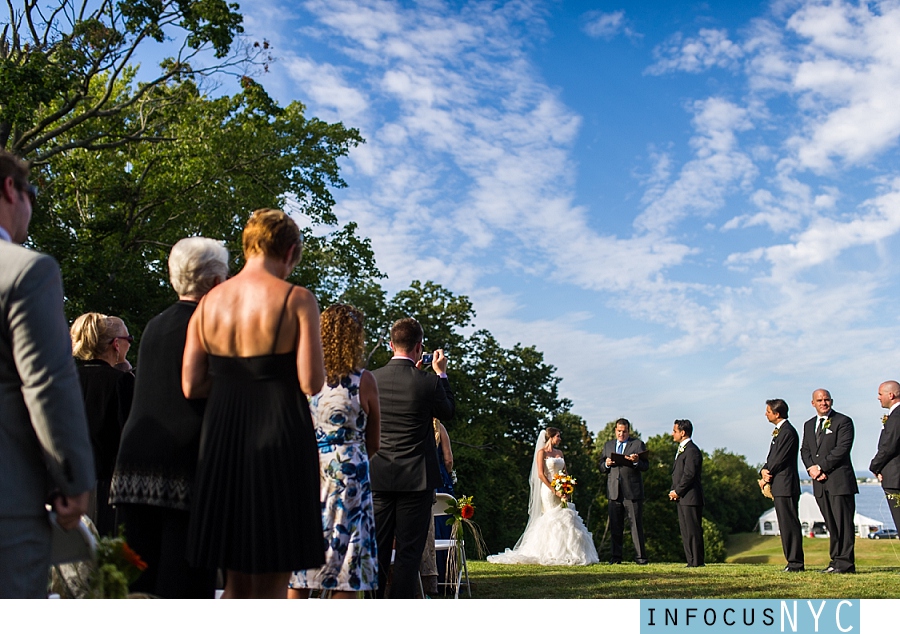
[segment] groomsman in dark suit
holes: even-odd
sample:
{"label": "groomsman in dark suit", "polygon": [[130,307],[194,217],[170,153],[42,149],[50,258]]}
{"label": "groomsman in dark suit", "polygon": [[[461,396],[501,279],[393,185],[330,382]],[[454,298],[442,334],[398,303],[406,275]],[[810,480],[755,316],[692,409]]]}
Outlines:
{"label": "groomsman in dark suit", "polygon": [[704,503],[701,483],[702,457],[701,451],[692,441],[692,422],[686,419],[674,421],[672,436],[678,447],[673,469],[671,490],[668,498],[677,502],[679,525],[688,567],[704,567],[704,542],[702,526],[702,511]]}
{"label": "groomsman in dark suit", "polygon": [[433,491],[442,485],[434,437],[433,418],[449,421],[455,413],[455,402],[446,374],[447,360],[442,350],[435,351],[432,363],[433,373],[422,371],[423,329],[415,319],[405,318],[393,323],[390,334],[393,358],[387,365],[373,372],[378,386],[381,415],[380,449],[370,460],[370,467],[379,567],[379,598],[383,597],[394,544],[396,550],[390,598],[413,598],[419,569],[432,516]]}
{"label": "groomsman in dark suit", "polygon": [[801,489],[798,466],[799,435],[788,420],[788,406],[783,399],[771,399],[766,401],[766,419],[775,426],[772,432],[772,437],[766,462],[760,472],[761,482],[769,485],[774,501],[783,550],[787,563],[784,572],[800,572],[804,570],[804,557],[802,541],[802,531],[798,513],[798,506]]}
{"label": "groomsman in dark suit", "polygon": [[[882,407],[889,410],[888,414],[883,418],[883,427],[879,440],[877,452],[870,464],[869,468],[876,476],[881,483],[885,494],[900,494],[900,406],[900,383],[893,381],[888,381],[881,384],[878,391],[878,396]],[[900,530],[900,501],[888,499],[888,503],[896,528]]]}
{"label": "groomsman in dark suit", "polygon": [[[624,523],[626,511],[630,521],[636,563],[643,565],[648,563],[645,546],[642,512],[644,493],[641,473],[649,470],[649,463],[646,457],[646,446],[642,440],[630,437],[630,421],[621,417],[615,424],[616,439],[606,442],[600,462],[600,471],[608,474],[609,523],[611,536],[611,553],[610,564],[618,564],[622,563]],[[611,457],[614,453],[622,455],[627,462],[624,466],[617,466]]]}
{"label": "groomsman in dark suit", "polygon": [[832,409],[833,399],[827,390],[819,389],[813,392],[812,404],[818,414],[804,423],[801,458],[813,482],[814,494],[830,536],[830,564],[821,572],[832,573],[855,573],[855,531],[854,527],[855,499],[858,489],[850,455],[854,438],[854,428],[852,419]]}

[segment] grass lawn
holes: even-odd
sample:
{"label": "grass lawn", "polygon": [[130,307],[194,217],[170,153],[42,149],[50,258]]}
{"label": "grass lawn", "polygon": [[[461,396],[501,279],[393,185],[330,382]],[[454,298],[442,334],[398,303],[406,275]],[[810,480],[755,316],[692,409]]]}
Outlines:
{"label": "grass lawn", "polygon": [[[756,534],[740,534],[729,538],[727,563],[708,565],[704,568],[688,569],[682,564],[667,563],[642,566],[627,564],[612,566],[601,564],[584,567],[556,567],[489,564],[483,561],[469,561],[473,598],[591,598],[595,599],[664,598],[900,598],[900,540],[856,539],[856,562],[858,573],[854,575],[827,575],[817,572],[828,564],[828,539],[804,539],[807,572],[796,574],[781,573],[784,563],[779,537],[763,537]],[[460,596],[467,598],[464,588]]]}

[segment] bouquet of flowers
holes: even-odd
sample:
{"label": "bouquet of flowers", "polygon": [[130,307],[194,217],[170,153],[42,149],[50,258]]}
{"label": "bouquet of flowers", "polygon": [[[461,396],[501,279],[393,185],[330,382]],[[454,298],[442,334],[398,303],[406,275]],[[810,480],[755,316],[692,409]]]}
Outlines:
{"label": "bouquet of flowers", "polygon": [[551,485],[554,490],[562,494],[562,504],[565,509],[568,505],[568,501],[574,490],[574,488],[577,483],[576,479],[566,473],[561,471],[552,478]]}
{"label": "bouquet of flowers", "polygon": [[148,566],[134,550],[128,546],[121,528],[117,537],[105,537],[97,539],[95,561],[89,562],[63,565],[55,568],[53,588],[63,597],[80,598],[127,598],[129,585],[134,582]]}

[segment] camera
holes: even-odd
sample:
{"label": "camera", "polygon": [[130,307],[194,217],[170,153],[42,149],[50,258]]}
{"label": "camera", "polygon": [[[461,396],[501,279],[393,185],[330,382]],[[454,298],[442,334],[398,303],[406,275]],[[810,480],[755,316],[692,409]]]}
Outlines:
{"label": "camera", "polygon": [[434,357],[434,353],[424,353],[422,356],[422,365],[423,367],[431,365],[433,361]]}

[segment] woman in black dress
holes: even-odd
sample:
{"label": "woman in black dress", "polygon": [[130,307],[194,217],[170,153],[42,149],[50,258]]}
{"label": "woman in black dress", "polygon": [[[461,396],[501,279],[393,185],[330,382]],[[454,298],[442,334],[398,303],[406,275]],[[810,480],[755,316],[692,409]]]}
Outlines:
{"label": "woman in black dress", "polygon": [[122,428],[129,414],[134,386],[134,375],[114,368],[116,364],[124,362],[133,340],[121,318],[94,313],[86,313],[75,320],[70,330],[73,347],[73,354],[76,358],[94,456],[97,482],[89,514],[101,536],[109,536],[117,534],[117,523],[115,511],[108,503],[110,481],[114,467]]}
{"label": "woman in black dress", "polygon": [[228,252],[221,243],[207,238],[194,237],[181,240],[173,246],[168,261],[171,283],[179,298],[177,302],[149,321],[142,335],[133,405],[122,435],[109,501],[116,506],[129,544],[149,566],[130,588],[132,592],[143,592],[166,598],[213,598],[216,569],[190,567],[186,561],[186,548],[191,492],[196,467],[205,399],[188,400],[183,395],[181,383],[182,360],[188,324],[201,298],[215,286],[228,278]]}
{"label": "woman in black dress", "polygon": [[302,235],[290,216],[279,210],[264,209],[254,211],[243,232],[244,267],[239,274],[216,287],[202,299],[189,324],[184,356],[182,387],[187,398],[208,398],[203,423],[188,537],[188,559],[194,566],[219,567],[227,570],[224,598],[285,598],[290,571],[320,567],[324,562],[317,448],[307,397],[320,391],[325,379],[317,300],[309,291],[285,281],[301,259]]}

